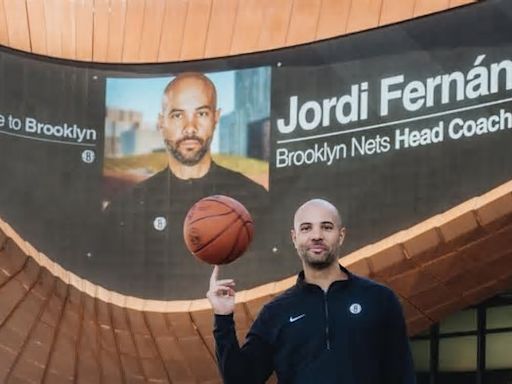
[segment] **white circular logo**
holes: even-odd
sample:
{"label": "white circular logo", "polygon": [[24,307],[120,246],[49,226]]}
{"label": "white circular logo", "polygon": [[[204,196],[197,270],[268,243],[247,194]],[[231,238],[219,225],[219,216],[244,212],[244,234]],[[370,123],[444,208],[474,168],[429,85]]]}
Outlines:
{"label": "white circular logo", "polygon": [[95,152],[92,150],[84,150],[81,155],[82,161],[89,164],[93,163],[95,159]]}
{"label": "white circular logo", "polygon": [[349,309],[352,314],[359,314],[362,310],[362,306],[358,303],[354,303],[350,305]]}
{"label": "white circular logo", "polygon": [[163,217],[159,216],[161,217],[156,217],[153,222],[153,225],[155,229],[159,231],[163,231],[166,227],[167,225],[167,221],[165,217]]}

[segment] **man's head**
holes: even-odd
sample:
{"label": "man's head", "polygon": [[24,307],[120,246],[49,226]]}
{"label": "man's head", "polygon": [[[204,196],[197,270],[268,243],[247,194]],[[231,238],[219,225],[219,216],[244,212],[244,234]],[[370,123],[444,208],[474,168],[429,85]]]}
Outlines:
{"label": "man's head", "polygon": [[325,200],[319,199],[314,199],[308,201],[298,208],[294,217],[294,226],[291,232],[293,243],[305,267],[307,266],[317,270],[322,270],[337,262],[339,255],[339,251],[345,236],[345,229],[342,225],[340,214],[334,205]]}
{"label": "man's head", "polygon": [[168,84],[164,92],[162,106],[162,111],[159,117],[159,126],[169,154],[183,165],[194,166],[203,160],[210,161],[210,146],[215,127],[219,119],[220,112],[217,108],[217,99],[215,86],[204,74],[191,72],[180,74]]}

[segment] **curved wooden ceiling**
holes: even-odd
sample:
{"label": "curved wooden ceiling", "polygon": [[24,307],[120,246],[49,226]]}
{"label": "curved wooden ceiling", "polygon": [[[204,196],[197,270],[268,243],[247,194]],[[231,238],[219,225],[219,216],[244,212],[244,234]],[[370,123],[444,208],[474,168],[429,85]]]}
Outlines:
{"label": "curved wooden ceiling", "polygon": [[14,49],[52,57],[90,62],[123,63],[148,63],[182,61],[227,56],[286,47],[342,35],[404,20],[474,2],[476,0],[0,0],[0,44]]}
{"label": "curved wooden ceiling", "polygon": [[[212,312],[206,299],[201,300],[164,302],[136,299],[105,290],[64,270],[28,244],[6,223],[0,219],[0,382],[27,383],[54,383],[69,382],[102,383],[150,382],[159,383],[221,383],[216,366],[212,330]],[[342,258],[341,262],[354,272],[386,283],[400,296],[410,334],[415,334],[449,314],[511,288],[512,280],[512,180],[483,195],[469,200],[443,213]],[[238,337],[243,338],[262,305],[294,283],[295,276],[238,293],[235,314]]]}

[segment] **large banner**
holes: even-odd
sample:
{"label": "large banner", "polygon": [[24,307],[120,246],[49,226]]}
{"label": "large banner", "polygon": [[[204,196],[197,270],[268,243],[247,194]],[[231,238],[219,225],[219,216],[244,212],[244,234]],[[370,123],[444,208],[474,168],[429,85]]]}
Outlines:
{"label": "large banner", "polygon": [[340,209],[348,234],[342,251],[348,253],[418,223],[512,179],[512,3],[493,0],[380,29],[318,43],[273,52],[199,62],[135,66],[80,65],[19,54],[5,50],[0,52],[0,176],[0,217],[14,227],[22,237],[64,267],[94,283],[121,293],[151,299],[203,298],[211,268],[188,253],[184,245],[182,227],[187,210],[200,198],[215,194],[230,195],[243,203],[255,218],[255,238],[247,254],[225,268],[223,274],[236,277],[238,289],[249,288],[295,274],[301,267],[289,238],[294,210],[305,200],[316,197],[328,199]]}

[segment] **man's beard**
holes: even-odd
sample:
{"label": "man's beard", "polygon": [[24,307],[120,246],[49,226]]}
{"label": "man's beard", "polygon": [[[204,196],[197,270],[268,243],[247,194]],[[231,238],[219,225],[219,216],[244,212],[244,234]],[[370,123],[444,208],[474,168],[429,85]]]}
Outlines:
{"label": "man's beard", "polygon": [[324,270],[330,266],[338,259],[336,250],[331,249],[326,252],[321,259],[311,256],[308,252],[306,248],[301,248],[298,252],[301,259],[309,266],[313,269],[318,270]]}
{"label": "man's beard", "polygon": [[[168,151],[178,161],[184,165],[189,166],[193,166],[199,163],[203,158],[209,150],[211,139],[206,140],[206,141],[196,136],[190,136],[180,139],[175,142],[165,139],[165,143]],[[181,143],[187,140],[196,140],[200,144],[200,148],[189,156],[184,155],[179,149]]]}

